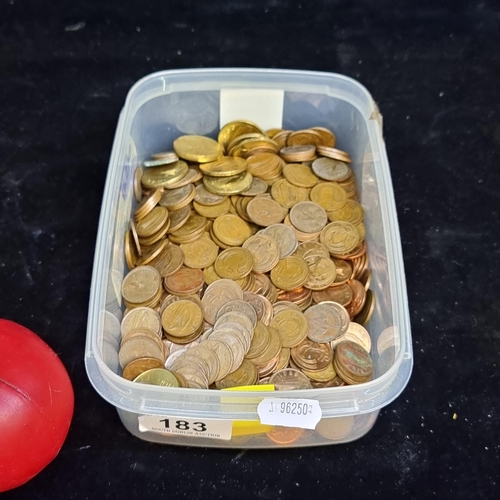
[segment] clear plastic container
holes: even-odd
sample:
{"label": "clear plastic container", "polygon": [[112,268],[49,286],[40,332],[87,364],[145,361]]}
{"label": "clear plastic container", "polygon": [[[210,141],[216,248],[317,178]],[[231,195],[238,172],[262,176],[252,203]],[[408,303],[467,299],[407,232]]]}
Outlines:
{"label": "clear plastic container", "polygon": [[[120,115],[110,160],[99,225],[90,297],[85,358],[88,377],[98,393],[116,408],[125,427],[134,435],[144,440],[162,443],[210,447],[263,448],[310,446],[346,442],[360,438],[372,428],[382,407],[386,406],[402,392],[410,377],[413,361],[408,305],[399,231],[389,167],[382,132],[382,119],[376,104],[366,89],[356,81],[338,74],[298,71],[258,69],[195,69],[157,72],[141,79],[130,90]],[[235,118],[260,119],[262,128],[276,126],[296,130],[314,126],[328,127],[336,134],[338,147],[350,153],[365,217],[370,265],[373,273],[371,287],[376,299],[375,311],[367,326],[372,338],[374,380],[360,385],[302,391],[266,392],[239,392],[170,388],[136,384],[121,378],[117,354],[122,314],[121,282],[127,270],[124,258],[124,236],[135,205],[132,183],[135,168],[156,151],[171,149],[174,138],[184,134],[199,134],[216,137],[222,122]],[[299,438],[290,444],[270,439],[267,433],[271,427],[258,424],[257,404],[269,395],[287,398],[302,398],[319,401],[323,419],[314,430],[304,430]],[[139,416],[156,415],[158,420],[170,417],[231,423],[230,440],[187,435],[171,435],[139,429]],[[247,110],[247,116],[234,116]]]}

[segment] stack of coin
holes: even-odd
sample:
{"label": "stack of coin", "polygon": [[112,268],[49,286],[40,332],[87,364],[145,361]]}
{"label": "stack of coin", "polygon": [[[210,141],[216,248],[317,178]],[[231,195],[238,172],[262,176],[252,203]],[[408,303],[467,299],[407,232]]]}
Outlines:
{"label": "stack of coin", "polygon": [[[251,121],[239,120],[224,125],[216,140],[201,136],[181,136],[174,141],[173,150],[156,153],[135,171],[133,187],[137,204],[125,238],[125,258],[130,271],[124,278],[121,292],[127,309],[123,322],[136,309],[144,313],[135,315],[133,333],[122,345],[120,361],[124,377],[133,380],[143,372],[159,369],[158,363],[166,362],[166,368],[177,377],[179,387],[216,388],[263,383],[284,370],[298,370],[313,387],[328,387],[361,382],[334,353],[344,339],[356,342],[364,348],[370,348],[362,325],[368,322],[374,309],[374,294],[370,291],[371,274],[365,239],[364,212],[359,202],[350,155],[336,148],[336,135],[321,126],[297,131],[275,129],[265,132]],[[145,375],[143,383],[172,379],[168,374],[157,372]],[[145,342],[129,344],[137,336]]]}
{"label": "stack of coin", "polygon": [[165,333],[165,337],[173,343],[186,344],[198,338],[203,332],[203,318],[201,308],[195,303],[189,300],[178,300],[165,307],[161,316],[162,326]]}
{"label": "stack of coin", "polygon": [[137,307],[144,307],[153,308],[157,306],[161,298],[163,292],[161,284],[161,278],[160,274],[153,266],[141,265],[127,274],[122,283],[122,293],[125,305],[130,309]]}
{"label": "stack of coin", "polygon": [[280,179],[284,165],[284,161],[277,154],[264,152],[251,155],[247,160],[247,164],[248,172],[253,176],[264,181],[269,185],[273,185],[276,180]]}
{"label": "stack of coin", "polygon": [[280,364],[280,359],[282,348],[282,340],[278,331],[273,327],[264,325],[263,323],[258,323],[254,337],[255,341],[252,342],[250,349],[245,358],[250,361],[256,368],[260,377],[266,377],[275,371]]}
{"label": "stack of coin", "polygon": [[373,366],[371,358],[369,354],[362,346],[355,342],[348,340],[340,342],[336,347],[335,352],[334,365],[335,369],[341,378],[348,384],[352,385],[369,381],[372,377]]}
{"label": "stack of coin", "polygon": [[119,357],[120,363],[123,369],[123,377],[129,380],[134,380],[141,372],[151,369],[158,368],[162,368],[166,357],[165,349],[161,341],[162,335],[160,319],[159,314],[154,310],[148,307],[137,307],[131,309],[125,314],[121,324],[121,345],[119,353]]}
{"label": "stack of coin", "polygon": [[165,290],[171,294],[179,296],[183,296],[195,294],[202,289],[204,282],[203,272],[199,269],[195,269],[181,266],[178,271],[164,278],[164,284]]}
{"label": "stack of coin", "polygon": [[[153,331],[144,327],[138,327],[133,330],[122,339],[121,346],[119,352],[119,361],[122,368],[124,370],[123,375],[125,378],[129,378],[128,374],[133,368],[137,370],[137,364],[141,364],[141,369],[149,369],[153,367],[158,367],[158,361],[162,367],[166,357],[163,344],[159,335]],[[130,365],[136,361],[136,365]]]}

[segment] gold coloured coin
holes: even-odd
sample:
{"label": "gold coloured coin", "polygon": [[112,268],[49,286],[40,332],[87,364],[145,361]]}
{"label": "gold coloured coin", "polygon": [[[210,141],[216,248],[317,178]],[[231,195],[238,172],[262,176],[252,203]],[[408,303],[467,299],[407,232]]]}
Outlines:
{"label": "gold coloured coin", "polygon": [[143,218],[153,210],[162,196],[164,190],[163,186],[159,188],[154,190],[150,194],[143,198],[140,204],[136,208],[134,212],[134,220],[137,222]]}
{"label": "gold coloured coin", "polygon": [[334,221],[325,226],[321,233],[320,238],[321,243],[324,244],[331,254],[339,256],[344,255],[354,250],[359,243],[360,239],[358,231],[354,225],[348,222],[342,221]]}
{"label": "gold coloured coin", "polygon": [[155,258],[159,256],[169,243],[167,239],[162,239],[149,246],[145,246],[143,249],[142,255],[137,262],[137,266],[144,266],[150,264]]}
{"label": "gold coloured coin", "polygon": [[318,371],[310,371],[302,368],[302,373],[306,376],[312,381],[319,382],[324,382],[322,383],[328,382],[336,378],[337,374],[334,367],[332,362],[323,369]]}
{"label": "gold coloured coin", "polygon": [[165,189],[176,189],[183,186],[194,183],[202,179],[203,175],[198,166],[190,165],[186,174],[186,175],[174,183],[168,185]]}
{"label": "gold coloured coin", "polygon": [[205,174],[214,177],[224,177],[233,176],[245,172],[247,168],[247,162],[243,158],[227,156],[224,156],[213,162],[200,164],[200,170]]}
{"label": "gold coloured coin", "polygon": [[189,206],[182,207],[183,208],[169,212],[169,217],[170,225],[167,233],[171,233],[176,231],[182,227],[186,223],[189,218],[191,212]]}
{"label": "gold coloured coin", "polygon": [[334,147],[336,143],[336,138],[334,134],[328,129],[323,127],[311,127],[310,131],[311,130],[319,134],[321,138],[321,142],[318,144],[321,145],[330,147]]}
{"label": "gold coloured coin", "polygon": [[258,153],[247,158],[247,168],[249,173],[254,176],[264,180],[268,180],[277,178],[280,176],[284,166],[283,160],[278,156],[272,153]]}
{"label": "gold coloured coin", "polygon": [[[138,238],[142,248],[144,248],[144,252],[148,251],[146,247],[152,246],[155,242],[156,243],[163,239],[166,235],[170,226],[170,221],[171,220],[167,219],[163,227],[161,228],[155,233],[150,236],[142,238]],[[164,240],[167,242],[168,244],[168,240]]]}
{"label": "gold coloured coin", "polygon": [[125,241],[124,246],[125,256],[128,268],[131,270],[136,267],[136,263],[138,258],[137,250],[135,245],[132,241],[133,237],[132,236],[132,231],[128,230],[125,234]]}
{"label": "gold coloured coin", "polygon": [[198,214],[209,219],[214,219],[229,212],[231,206],[231,202],[228,197],[220,203],[216,205],[211,205],[209,206],[200,204],[193,200],[193,207]]}
{"label": "gold coloured coin", "polygon": [[307,337],[308,327],[307,320],[303,313],[292,310],[283,310],[276,314],[271,322],[272,327],[278,330],[281,338],[283,347],[291,348],[297,346]]}
{"label": "gold coloured coin", "polygon": [[157,257],[150,261],[149,265],[155,268],[160,274],[162,278],[169,276],[177,272],[181,267],[184,261],[184,255],[181,249],[177,245],[170,243],[165,247]]}
{"label": "gold coloured coin", "polygon": [[350,263],[344,260],[340,259],[333,258],[332,260],[335,264],[336,268],[336,277],[334,282],[331,286],[337,286],[345,284],[352,276],[352,267]]}
{"label": "gold coloured coin", "polygon": [[309,339],[306,339],[297,346],[291,349],[291,358],[301,369],[305,369],[311,371],[319,371],[324,369],[333,361],[333,352],[329,344],[315,342]]}
{"label": "gold coloured coin", "polygon": [[256,368],[251,362],[247,360],[243,360],[239,368],[228,375],[224,378],[216,382],[216,388],[221,389],[233,387],[252,385],[258,380],[258,373]]}
{"label": "gold coloured coin", "polygon": [[135,244],[136,251],[138,256],[142,256],[142,251],[135,223],[134,222],[132,218],[130,221],[130,229],[134,244]]}
{"label": "gold coloured coin", "polygon": [[193,242],[179,245],[184,254],[184,264],[188,267],[202,269],[211,266],[216,260],[218,252],[218,246],[206,235]]}
{"label": "gold coloured coin", "polygon": [[278,371],[289,367],[290,357],[290,348],[288,348],[282,347],[281,351],[280,352],[277,365],[274,371],[275,374]]}
{"label": "gold coloured coin", "polygon": [[214,194],[226,196],[225,195],[237,194],[249,189],[252,183],[252,176],[247,172],[243,172],[243,173],[228,177],[214,177],[206,175],[203,179],[203,184],[208,191]]}
{"label": "gold coloured coin", "polygon": [[168,387],[179,387],[179,383],[177,379],[173,373],[163,368],[154,368],[141,373],[132,381],[138,383],[161,386]]}
{"label": "gold coloured coin", "polygon": [[248,216],[253,222],[261,226],[267,227],[274,224],[280,223],[284,218],[286,214],[284,213],[281,205],[271,198],[257,197],[249,201],[246,210]]}
{"label": "gold coloured coin", "polygon": [[267,349],[270,343],[270,332],[267,326],[261,322],[259,320],[256,325],[250,347],[245,357],[250,360],[257,358],[263,354]]}
{"label": "gold coloured coin", "polygon": [[189,204],[194,198],[196,193],[196,188],[191,184],[190,184],[174,189],[166,190],[163,194],[158,204],[170,210],[178,210]]}
{"label": "gold coloured coin", "polygon": [[277,153],[279,149],[276,143],[271,139],[266,136],[262,135],[258,137],[249,137],[237,142],[234,146],[230,143],[228,151],[231,156],[246,158],[253,154],[264,152]]}
{"label": "gold coloured coin", "polygon": [[122,283],[122,297],[129,302],[137,304],[145,302],[153,298],[161,287],[161,277],[157,270],[150,266],[139,266],[129,272],[125,277]]}
{"label": "gold coloured coin", "polygon": [[173,148],[179,157],[184,159],[201,163],[212,162],[222,156],[223,150],[221,145],[216,141],[207,137],[196,135],[185,135],[176,139],[173,144]]}
{"label": "gold coloured coin", "polygon": [[143,173],[143,169],[141,167],[137,167],[134,173],[133,186],[134,192],[134,196],[136,200],[139,204],[142,198],[142,188],[141,181]]}
{"label": "gold coloured coin", "polygon": [[146,188],[155,188],[168,186],[182,179],[188,172],[188,164],[181,160],[180,161],[166,165],[152,167],[145,169],[141,179],[142,186]]}
{"label": "gold coloured coin", "polygon": [[222,127],[218,135],[218,142],[225,147],[237,137],[247,134],[252,133],[263,134],[262,130],[258,126],[258,125],[248,120],[236,120],[228,123]]}
{"label": "gold coloured coin", "polygon": [[205,229],[207,223],[207,219],[197,214],[192,213],[187,220],[178,230],[171,233],[170,238],[177,239],[180,243],[184,242],[181,240],[189,239],[191,236],[199,234],[201,236]]}
{"label": "gold coloured coin", "polygon": [[151,212],[137,223],[136,228],[137,235],[140,237],[148,237],[152,235],[161,229],[167,221],[169,213],[167,209],[160,206],[156,206]]}
{"label": "gold coloured coin", "polygon": [[263,367],[274,359],[274,364],[277,363],[282,346],[282,341],[279,332],[275,328],[271,327],[267,327],[269,334],[269,344],[264,352],[258,356],[250,359],[250,360],[254,365]]}
{"label": "gold coloured coin", "polygon": [[312,129],[306,130],[300,130],[292,133],[288,136],[287,141],[288,146],[313,145],[320,145],[322,142],[322,138],[319,132]]}
{"label": "gold coloured coin", "polygon": [[[291,146],[283,147],[279,152],[280,156],[287,162],[300,162],[312,160],[316,157],[316,147],[313,145],[301,145],[299,146]],[[275,142],[279,143],[278,142],[275,137]]]}
{"label": "gold coloured coin", "polygon": [[199,330],[203,320],[202,312],[199,306],[192,302],[187,300],[180,300],[173,303],[164,310],[161,317],[162,326],[166,333],[174,337],[185,337],[193,334]]}
{"label": "gold coloured coin", "polygon": [[316,185],[319,181],[318,177],[312,172],[311,168],[302,164],[289,163],[284,167],[283,171],[283,175],[287,181],[288,181],[293,185],[304,188],[311,188]]}
{"label": "gold coloured coin", "polygon": [[271,138],[283,130],[280,128],[272,128],[267,130],[266,129],[265,134],[269,137]]}
{"label": "gold coloured coin", "polygon": [[279,179],[272,185],[271,192],[273,199],[277,201],[282,207],[290,209],[296,204],[305,201],[309,201],[309,189],[296,186],[292,184],[286,179]]}
{"label": "gold coloured coin", "polygon": [[329,257],[327,258],[317,256],[319,257],[312,257],[306,261],[309,269],[309,277],[304,286],[311,290],[322,290],[328,287],[334,282],[336,275],[336,267]]}
{"label": "gold coloured coin", "polygon": [[243,248],[236,247],[225,250],[219,255],[215,261],[214,267],[217,274],[223,278],[231,279],[235,280],[240,279],[248,275],[252,270],[254,263],[253,255],[247,250]]}
{"label": "gold coloured coin", "polygon": [[227,145],[226,149],[230,155],[232,155],[231,151],[242,144],[251,140],[266,140],[271,139],[264,134],[260,133],[246,133],[248,134],[243,134],[236,137]]}
{"label": "gold coloured coin", "polygon": [[216,218],[213,224],[213,232],[217,238],[219,240],[223,243],[230,246],[241,246],[252,234],[250,226],[242,219],[236,215],[230,214],[226,214]]}
{"label": "gold coloured coin", "polygon": [[327,212],[329,220],[332,222],[337,221],[345,221],[350,223],[356,225],[362,222],[364,215],[364,211],[361,205],[353,200],[347,199],[345,205],[341,208],[337,210]]}
{"label": "gold coloured coin", "polygon": [[206,267],[203,271],[205,284],[210,285],[216,281],[221,279],[222,278],[216,274],[213,264],[212,266]]}
{"label": "gold coloured coin", "polygon": [[292,132],[291,130],[281,130],[275,134],[272,138],[277,144],[280,149],[280,150],[287,146],[286,145],[288,137]]}
{"label": "gold coloured coin", "polygon": [[323,156],[348,163],[351,163],[352,161],[348,153],[332,147],[322,146],[318,145],[316,148],[318,153]]}
{"label": "gold coloured coin", "polygon": [[310,196],[311,201],[315,202],[327,211],[339,210],[347,203],[347,196],[344,190],[339,186],[331,182],[322,182],[319,183],[311,189]]}
{"label": "gold coloured coin", "polygon": [[309,270],[305,261],[299,257],[290,256],[280,261],[277,265],[271,272],[271,282],[277,287],[282,290],[290,291],[298,288],[305,284],[309,276]]}
{"label": "gold coloured coin", "polygon": [[321,243],[314,241],[309,242],[304,242],[299,245],[298,246],[295,252],[295,255],[300,257],[307,261],[309,259],[315,257],[322,257],[329,258],[330,256],[328,251]]}

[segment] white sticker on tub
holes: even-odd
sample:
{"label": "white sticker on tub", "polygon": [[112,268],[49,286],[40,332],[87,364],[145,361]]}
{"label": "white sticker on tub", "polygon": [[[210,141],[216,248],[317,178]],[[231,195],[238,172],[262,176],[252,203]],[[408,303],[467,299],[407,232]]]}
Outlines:
{"label": "white sticker on tub", "polygon": [[183,417],[152,415],[143,415],[138,417],[140,432],[151,432],[166,435],[180,435],[190,437],[199,437],[211,439],[230,440],[232,432],[232,420],[213,420],[201,418],[190,419]]}
{"label": "white sticker on tub", "polygon": [[261,129],[266,130],[272,128],[282,128],[284,95],[284,91],[277,89],[221,89],[220,94],[220,128],[229,122],[242,119],[249,120],[255,122]]}
{"label": "white sticker on tub", "polygon": [[323,415],[318,401],[306,399],[272,398],[265,398],[259,404],[257,409],[261,424],[276,425],[287,427],[295,427],[314,430]]}

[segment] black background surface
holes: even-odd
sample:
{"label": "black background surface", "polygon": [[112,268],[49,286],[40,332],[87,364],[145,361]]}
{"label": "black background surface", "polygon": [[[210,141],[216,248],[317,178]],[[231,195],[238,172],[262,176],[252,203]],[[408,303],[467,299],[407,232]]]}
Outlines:
{"label": "black background surface", "polygon": [[[172,498],[403,498],[493,498],[499,491],[499,393],[500,149],[500,6],[496,2],[381,1],[186,1],[116,2],[3,0],[0,4],[0,316],[17,321],[39,334],[60,356],[72,378],[76,396],[75,413],[69,435],[58,457],[30,483],[3,495],[1,499]],[[156,70],[194,67],[257,67],[307,69],[342,73],[360,81],[369,89],[381,109],[401,232],[412,324],[415,365],[411,381],[402,395],[382,412],[373,430],[363,439],[346,445],[279,451],[224,451],[151,445],[127,434],[114,408],[99,397],[87,379],[83,360],[90,279],[103,188],[116,123],[128,89],[137,79]]]}

